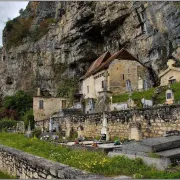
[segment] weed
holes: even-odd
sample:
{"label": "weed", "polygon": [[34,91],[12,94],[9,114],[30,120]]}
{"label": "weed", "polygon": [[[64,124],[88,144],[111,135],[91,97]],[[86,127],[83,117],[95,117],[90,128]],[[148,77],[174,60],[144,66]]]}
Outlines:
{"label": "weed", "polygon": [[102,152],[92,152],[84,150],[85,151],[77,150],[73,150],[69,148],[64,147],[60,145],[55,145],[48,142],[41,141],[35,138],[30,138],[32,139],[27,138],[22,135],[13,133],[0,133],[0,143],[11,147],[16,148],[35,155],[39,156],[68,165],[74,167],[94,173],[101,174],[107,176],[112,176],[123,175],[132,176],[135,178],[151,178],[155,179],[160,178],[180,178],[180,172],[175,172],[159,171],[152,167],[148,166],[143,163],[142,159],[138,158],[134,160],[129,159],[124,156],[117,156],[112,158],[108,157]]}
{"label": "weed", "polygon": [[160,155],[156,154],[152,152],[149,152],[148,155],[148,157],[155,158],[160,158]]}

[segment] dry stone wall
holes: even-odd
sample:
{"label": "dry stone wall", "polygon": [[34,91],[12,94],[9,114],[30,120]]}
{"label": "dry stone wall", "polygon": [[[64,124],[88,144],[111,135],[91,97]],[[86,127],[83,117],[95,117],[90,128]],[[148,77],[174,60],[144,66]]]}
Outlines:
{"label": "dry stone wall", "polygon": [[[127,110],[108,112],[106,114],[107,120],[108,122],[109,134],[111,138],[117,137],[128,138],[130,135],[131,128],[137,127],[140,132],[142,138],[153,137],[158,137],[163,135],[166,131],[175,130],[180,131],[180,105],[173,105],[169,106],[161,106],[157,107],[140,109],[132,110]],[[82,115],[72,115],[63,117],[59,117],[53,118],[55,122],[60,124],[60,128],[65,131],[70,128],[74,131],[78,131],[78,127],[81,126],[83,127],[83,133],[85,137],[96,137],[101,135],[102,122],[103,116],[100,112],[96,114]],[[42,127],[42,120],[40,124]]]}
{"label": "dry stone wall", "polygon": [[89,174],[89,173],[70,167],[67,165],[62,164],[53,162],[37,156],[31,155],[22,151],[7,147],[3,145],[0,145],[0,170],[7,173],[17,177],[17,178],[24,179],[54,179],[54,178],[59,179],[93,179],[102,178],[101,176]]}

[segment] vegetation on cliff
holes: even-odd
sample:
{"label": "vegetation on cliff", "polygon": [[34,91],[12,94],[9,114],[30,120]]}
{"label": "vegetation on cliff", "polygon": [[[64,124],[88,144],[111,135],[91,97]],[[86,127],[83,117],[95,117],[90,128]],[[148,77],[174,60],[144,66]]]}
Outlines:
{"label": "vegetation on cliff", "polygon": [[32,18],[28,18],[24,19],[20,18],[15,18],[15,19],[7,21],[6,26],[5,28],[7,33],[6,46],[7,49],[11,48],[12,46],[16,46],[22,43],[24,38],[26,38],[29,34],[30,36],[30,27],[32,23]]}
{"label": "vegetation on cliff", "polygon": [[74,95],[77,91],[78,93],[78,79],[76,78],[62,78],[58,86],[57,95],[59,97],[64,97],[69,99],[69,106],[72,106],[73,104],[74,99]]}
{"label": "vegetation on cliff", "polygon": [[26,37],[29,41],[34,42],[38,41],[38,40],[48,32],[48,28],[52,23],[56,23],[56,20],[53,18],[46,18],[42,20],[39,24],[40,25],[33,25],[34,19],[33,17],[23,18],[17,17],[12,20],[8,20],[6,23],[6,25],[5,30],[7,35],[6,42],[6,48],[9,49],[14,46],[16,46],[22,44]]}

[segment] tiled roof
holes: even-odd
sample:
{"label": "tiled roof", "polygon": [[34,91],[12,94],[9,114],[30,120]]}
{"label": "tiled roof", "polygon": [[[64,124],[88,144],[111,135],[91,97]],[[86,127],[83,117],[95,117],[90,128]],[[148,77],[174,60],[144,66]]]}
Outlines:
{"label": "tiled roof", "polygon": [[96,72],[100,71],[104,69],[108,68],[112,61],[116,59],[123,60],[131,60],[138,61],[133,55],[123,48],[121,50],[115,53],[103,63],[96,69]]}
{"label": "tiled roof", "polygon": [[94,61],[86,73],[81,79],[84,79],[90,76],[91,75],[96,73],[107,68],[108,68],[112,61],[116,59],[123,60],[129,60],[138,61],[133,55],[123,48],[121,50],[115,53],[111,56],[109,52],[107,52],[99,57],[98,59]]}
{"label": "tiled roof", "polygon": [[110,56],[111,58],[111,55],[108,51],[102,55],[92,63],[85,75],[82,77],[80,78],[83,79],[84,79],[88,77],[93,74],[93,73],[102,63],[102,62],[106,61]]}

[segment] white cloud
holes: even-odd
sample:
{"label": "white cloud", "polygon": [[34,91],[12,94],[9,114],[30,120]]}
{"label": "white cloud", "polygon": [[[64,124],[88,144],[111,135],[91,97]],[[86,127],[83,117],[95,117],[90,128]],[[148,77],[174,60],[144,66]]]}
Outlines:
{"label": "white cloud", "polygon": [[5,26],[6,21],[7,23],[8,18],[12,19],[18,16],[19,16],[19,11],[21,8],[25,9],[28,3],[28,1],[0,1],[0,47],[2,44],[2,32]]}

